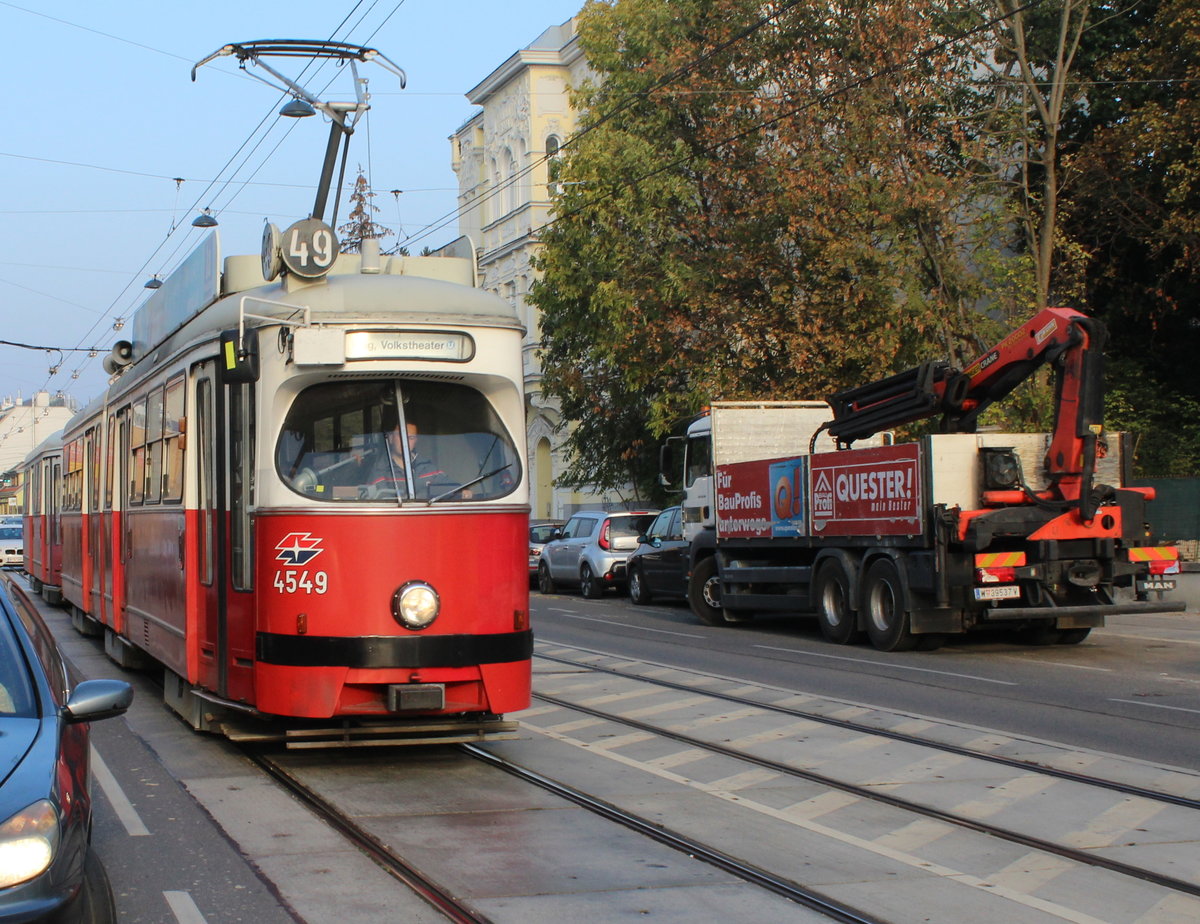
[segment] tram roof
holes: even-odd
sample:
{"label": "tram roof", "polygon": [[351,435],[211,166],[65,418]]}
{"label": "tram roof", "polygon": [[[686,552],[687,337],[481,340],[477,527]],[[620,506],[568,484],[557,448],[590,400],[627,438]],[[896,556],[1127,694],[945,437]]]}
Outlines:
{"label": "tram roof", "polygon": [[[133,318],[132,365],[148,357],[162,357],[187,344],[239,326],[244,315],[279,317],[280,321],[296,316],[296,309],[308,309],[311,322],[335,323],[353,321],[368,324],[406,323],[522,328],[514,307],[496,295],[473,287],[475,269],[472,260],[453,256],[406,257],[400,255],[381,257],[365,270],[360,255],[340,253],[329,274],[317,280],[304,280],[287,274],[270,283],[264,278],[260,256],[230,256],[224,260],[223,273],[214,272],[219,248],[214,235],[201,244],[171,277],[141,305]],[[253,329],[273,322],[245,317],[245,326]]]}

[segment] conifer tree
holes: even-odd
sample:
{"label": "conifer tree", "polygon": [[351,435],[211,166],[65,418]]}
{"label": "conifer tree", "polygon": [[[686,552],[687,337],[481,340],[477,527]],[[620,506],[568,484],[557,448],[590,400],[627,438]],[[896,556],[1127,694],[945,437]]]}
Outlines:
{"label": "conifer tree", "polygon": [[381,238],[393,233],[391,229],[382,226],[374,220],[373,213],[381,211],[371,200],[376,194],[371,190],[363,169],[359,164],[358,174],[350,200],[352,205],[347,222],[339,227],[338,231],[341,242],[341,253],[360,253],[364,240]]}

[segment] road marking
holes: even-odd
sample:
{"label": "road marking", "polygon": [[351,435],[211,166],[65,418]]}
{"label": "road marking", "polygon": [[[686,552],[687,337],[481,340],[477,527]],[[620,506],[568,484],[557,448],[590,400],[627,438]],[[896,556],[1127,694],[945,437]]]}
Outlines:
{"label": "road marking", "polygon": [[1018,683],[971,675],[902,665],[892,662],[846,657],[795,649],[760,645],[755,645],[754,648],[788,653],[796,655],[814,657],[864,664],[952,677],[1002,685],[1017,686]]}
{"label": "road marking", "polygon": [[94,746],[90,746],[90,753],[93,775],[130,836],[146,836],[150,834],[133,805],[125,794],[122,788],[97,751]]}
{"label": "road marking", "polygon": [[[765,816],[790,823],[795,827],[838,842],[850,848],[862,850],[919,872],[953,880],[962,885],[1001,897],[1032,910],[1078,924],[1103,924],[1102,920],[1059,904],[1054,901],[1023,893],[955,868],[872,841],[853,833],[836,829],[805,817],[805,810],[795,811],[798,807],[810,805],[814,800],[781,809],[735,792],[711,789],[706,784],[647,762],[634,759],[613,751],[600,751],[604,758],[654,775],[664,780],[698,791]],[[525,729],[576,747],[591,749],[587,743],[530,723],[522,725]],[[828,801],[835,809],[849,794],[835,793]]]}
{"label": "road marking", "polygon": [[166,891],[162,893],[179,924],[206,924],[206,920],[199,910],[190,894],[184,891]]}
{"label": "road marking", "polygon": [[1183,707],[1172,706],[1135,700],[1111,698],[1109,701],[1144,706],[1144,707],[1186,712],[1196,714],[1200,714],[1200,710]]}
{"label": "road marking", "polygon": [[995,660],[1004,660],[1017,661],[1023,664],[1029,664],[1058,666],[1084,670],[1088,670],[1102,672],[1112,672],[1113,669],[1049,660],[1020,658],[1012,656],[999,656]]}
{"label": "road marking", "polygon": [[648,628],[610,619],[603,619],[578,615],[562,611],[563,615],[576,620],[597,622],[610,626],[617,625],[628,629],[687,638],[706,639],[705,635],[675,632]]}
{"label": "road marking", "polygon": [[1161,803],[1154,803],[1149,799],[1125,799],[1090,819],[1085,827],[1063,835],[1063,843],[1080,849],[1091,850],[1112,846],[1120,842],[1122,846],[1139,840],[1136,832],[1143,830],[1148,823],[1168,809]]}

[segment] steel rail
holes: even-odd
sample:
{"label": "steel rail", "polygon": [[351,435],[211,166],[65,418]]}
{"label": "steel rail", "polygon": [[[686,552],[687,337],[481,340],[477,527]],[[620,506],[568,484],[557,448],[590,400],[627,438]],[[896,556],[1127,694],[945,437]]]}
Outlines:
{"label": "steel rail", "polygon": [[717,744],[611,713],[576,704],[551,696],[534,693],[533,698],[587,715],[643,731],[696,748],[753,764],[778,773],[829,787],[875,803],[881,803],[958,827],[974,831],[1087,865],[1101,868],[1187,894],[1200,896],[1200,884],[1180,879],[1055,843],[983,822],[957,816],[949,812],[927,806],[766,758],[759,757]]}
{"label": "steel rail", "polygon": [[[893,740],[1016,769],[1030,770],[1060,779],[1087,784],[1115,792],[1200,811],[1200,800],[1049,766],[1022,759],[1003,756],[944,742],[788,707],[666,680],[535,652],[534,657],[694,694],[698,693],[731,703],[758,707],[764,710],[852,731],[876,735]],[[699,672],[691,672],[706,677],[718,676]],[[689,669],[675,667],[682,673]],[[628,661],[625,656],[611,655]]]}
{"label": "steel rail", "polygon": [[610,803],[509,761],[477,745],[460,743],[459,748],[472,756],[598,815],[760,887],[846,924],[886,924],[879,919],[867,916],[820,893],[754,865],[746,863],[724,852],[628,812]]}
{"label": "steel rail", "polygon": [[387,873],[409,888],[450,920],[462,924],[490,924],[490,919],[475,910],[393,853],[375,838],[298,780],[263,752],[245,746],[243,750],[249,759],[280,784],[288,792],[300,800]]}

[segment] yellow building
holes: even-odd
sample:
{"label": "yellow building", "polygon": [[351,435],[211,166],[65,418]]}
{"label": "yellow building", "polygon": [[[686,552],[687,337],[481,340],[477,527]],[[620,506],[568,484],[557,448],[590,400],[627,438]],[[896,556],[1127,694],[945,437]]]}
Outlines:
{"label": "yellow building", "polygon": [[459,185],[459,232],[474,241],[483,287],[503,297],[516,307],[527,328],[524,349],[528,449],[531,467],[532,517],[565,517],[578,509],[621,505],[621,498],[555,488],[553,482],[558,470],[555,429],[560,419],[555,403],[542,397],[536,347],[539,337],[538,320],[527,298],[535,274],[529,260],[538,247],[537,232],[549,219],[553,194],[549,181],[549,160],[575,129],[576,118],[568,100],[568,88],[584,77],[588,68],[576,41],[574,19],[546,30],[528,46],[517,51],[465,95],[480,110],[451,136],[452,163]]}

